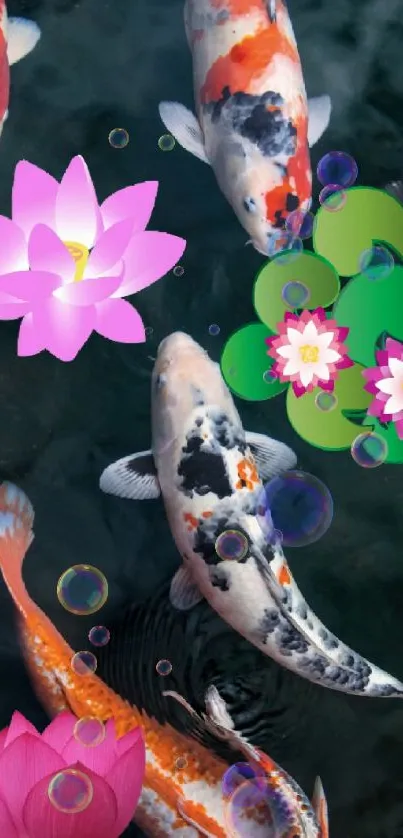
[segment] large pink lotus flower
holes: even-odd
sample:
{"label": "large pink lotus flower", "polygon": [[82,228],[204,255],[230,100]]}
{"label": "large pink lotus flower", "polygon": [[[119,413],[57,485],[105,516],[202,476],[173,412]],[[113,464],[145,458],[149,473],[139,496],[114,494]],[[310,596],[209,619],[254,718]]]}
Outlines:
{"label": "large pink lotus flower", "polygon": [[[119,838],[133,817],[141,790],[145,766],[145,748],[141,728],[136,728],[117,741],[113,721],[107,722],[105,739],[98,745],[88,748],[75,739],[73,732],[77,720],[72,714],[63,712],[54,719],[41,735],[20,713],[14,712],[9,728],[0,731],[0,835],[4,838],[86,838]],[[79,812],[62,812],[50,801],[49,787],[56,774],[71,767],[87,776],[92,793],[91,803]]]}
{"label": "large pink lotus flower", "polygon": [[139,313],[123,299],[145,288],[167,273],[180,258],[187,244],[183,239],[169,234],[145,230],[155,203],[159,183],[150,181],[127,187],[112,194],[99,206],[91,177],[84,159],[79,156],[73,158],[60,183],[46,172],[26,161],[20,161],[16,166],[12,195],[12,220],[0,215],[0,319],[16,319],[23,317],[19,332],[18,356],[34,355],[45,349],[64,361],[72,361],[94,330],[110,340],[132,343],[145,341],[145,329]]}
{"label": "large pink lotus flower", "polygon": [[317,386],[328,391],[332,391],[338,370],[352,366],[353,362],[347,356],[347,350],[343,343],[348,334],[348,328],[338,326],[335,320],[327,318],[324,309],[318,308],[312,312],[305,310],[299,315],[287,312],[283,321],[277,324],[278,334],[264,340],[270,348],[267,354],[275,360],[271,370],[279,377],[281,382],[290,381],[297,397],[311,391]]}
{"label": "large pink lotus flower", "polygon": [[385,349],[376,352],[377,366],[364,370],[363,375],[368,382],[363,388],[375,397],[367,412],[369,416],[377,417],[382,422],[394,422],[399,439],[403,440],[403,344],[391,338],[386,338]]}

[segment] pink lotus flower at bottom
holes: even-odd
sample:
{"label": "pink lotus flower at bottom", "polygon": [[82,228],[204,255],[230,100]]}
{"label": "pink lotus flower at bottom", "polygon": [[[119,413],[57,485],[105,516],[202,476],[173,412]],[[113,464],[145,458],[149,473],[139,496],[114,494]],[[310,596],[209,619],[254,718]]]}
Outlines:
{"label": "pink lotus flower at bottom", "polygon": [[[145,766],[145,748],[141,728],[137,728],[117,740],[113,720],[107,721],[104,741],[93,747],[87,747],[75,739],[74,730],[77,719],[72,714],[63,712],[54,719],[41,735],[20,713],[14,712],[9,728],[0,731],[0,835],[4,838],[118,838],[132,819],[141,791]],[[52,804],[49,795],[49,785],[57,773],[72,768],[85,775],[92,792],[92,798],[87,807],[76,813],[62,812]]]}

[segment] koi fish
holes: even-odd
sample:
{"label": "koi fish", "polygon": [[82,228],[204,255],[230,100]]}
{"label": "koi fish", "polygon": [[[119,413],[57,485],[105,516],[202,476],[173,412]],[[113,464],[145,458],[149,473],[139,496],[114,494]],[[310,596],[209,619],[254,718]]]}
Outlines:
{"label": "koi fish", "polygon": [[222,619],[263,653],[300,676],[328,688],[363,696],[403,697],[403,684],[350,649],[329,631],[307,605],[292,575],[281,546],[267,529],[262,512],[263,483],[296,466],[296,456],[287,446],[264,435],[244,431],[239,414],[219,368],[189,335],[175,333],[162,340],[153,370],[151,388],[152,420],[152,450],[130,455],[105,468],[100,480],[100,489],[122,497],[140,500],[162,496],[172,535],[184,562],[173,578],[170,589],[170,602],[179,610],[189,610],[204,598]]}
{"label": "koi fish", "polygon": [[[146,764],[144,786],[133,818],[147,836],[155,838],[199,838],[204,835],[214,838],[225,838],[231,834],[229,803],[223,790],[222,778],[229,765],[210,751],[195,738],[186,737],[167,724],[161,724],[124,700],[111,689],[95,674],[88,672],[85,678],[76,674],[71,665],[74,652],[49,619],[30,597],[22,579],[22,564],[33,538],[34,511],[28,497],[13,484],[3,483],[0,487],[0,569],[18,612],[20,636],[25,659],[37,693],[50,717],[67,709],[79,718],[91,716],[106,721],[113,717],[118,738],[138,726],[142,727],[146,748]],[[199,726],[244,754],[253,764],[260,779],[265,778],[267,805],[280,838],[329,838],[326,801],[320,781],[316,783],[313,808],[295,781],[268,757],[253,747],[236,731],[215,688],[210,688],[206,700],[207,714],[201,719],[180,695],[172,695],[189,710]],[[249,838],[262,838],[268,833],[260,809],[250,806],[244,814]],[[175,766],[180,758],[181,768]]]}
{"label": "koi fish", "polygon": [[163,123],[181,146],[212,167],[220,188],[257,251],[265,255],[272,255],[289,213],[297,209],[307,211],[311,204],[312,178],[309,149],[320,137],[329,123],[331,107],[330,98],[326,95],[307,101],[306,93],[296,40],[284,0],[188,0],[185,4],[185,27],[193,62],[194,96],[197,116],[177,102],[160,102],[159,111]]}
{"label": "koi fish", "polygon": [[8,18],[5,0],[0,0],[0,136],[2,132],[4,123],[8,116],[8,111],[10,84],[9,67],[23,58],[33,50],[40,37],[39,27],[32,21],[21,18]]}

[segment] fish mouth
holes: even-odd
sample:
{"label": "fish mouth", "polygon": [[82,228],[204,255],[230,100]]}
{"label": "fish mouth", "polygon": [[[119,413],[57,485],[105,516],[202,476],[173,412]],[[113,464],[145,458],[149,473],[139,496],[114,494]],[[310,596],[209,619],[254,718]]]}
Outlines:
{"label": "fish mouth", "polygon": [[186,361],[190,363],[208,357],[207,353],[189,334],[182,332],[174,332],[162,340],[158,347],[155,368],[155,372],[157,375],[166,371],[173,363]]}

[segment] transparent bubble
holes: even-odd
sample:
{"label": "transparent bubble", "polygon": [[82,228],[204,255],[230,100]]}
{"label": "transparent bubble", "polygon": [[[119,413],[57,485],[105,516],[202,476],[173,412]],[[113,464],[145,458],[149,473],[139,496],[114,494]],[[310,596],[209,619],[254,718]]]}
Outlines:
{"label": "transparent bubble", "polygon": [[184,270],[183,266],[179,265],[178,265],[174,267],[173,272],[175,276],[181,276],[184,274]]}
{"label": "transparent bubble", "polygon": [[226,530],[219,535],[215,543],[215,550],[218,556],[223,560],[233,560],[240,561],[247,555],[249,548],[248,540],[244,534],[237,530]]}
{"label": "transparent bubble", "polygon": [[276,264],[289,264],[296,260],[301,254],[303,250],[303,244],[302,240],[294,235],[286,229],[282,229],[275,232],[270,236],[268,244],[268,251],[267,255],[271,258],[276,257]]}
{"label": "transparent bubble", "polygon": [[364,468],[374,468],[383,464],[388,456],[388,447],[386,441],[380,435],[375,432],[366,432],[360,434],[354,441],[351,448],[351,453],[354,460],[358,465]]}
{"label": "transparent bubble", "polygon": [[175,769],[179,770],[179,771],[183,770],[187,767],[188,763],[187,759],[184,757],[180,757],[176,759],[175,764]]}
{"label": "transparent bubble", "polygon": [[364,251],[361,256],[359,262],[359,271],[371,280],[375,280],[384,279],[390,275],[394,268],[395,264],[392,254],[385,248],[381,246],[376,246]]}
{"label": "transparent bubble", "polygon": [[156,666],[156,670],[159,675],[164,676],[164,677],[169,675],[172,671],[172,665],[170,661],[166,659],[162,659],[157,662]]}
{"label": "transparent bubble", "polygon": [[110,132],[108,137],[110,145],[114,148],[123,148],[127,146],[129,142],[129,133],[123,128],[115,128]]}
{"label": "transparent bubble", "polygon": [[174,137],[170,134],[165,134],[159,137],[158,144],[160,150],[165,151],[172,151],[175,146],[175,141]]}
{"label": "transparent bubble", "polygon": [[93,645],[99,647],[105,646],[109,642],[110,638],[110,633],[108,629],[104,626],[94,626],[89,630],[88,638]]}
{"label": "transparent bubble", "polygon": [[94,747],[102,743],[105,737],[106,733],[104,722],[101,719],[91,716],[79,718],[74,727],[74,735],[76,740],[82,745],[88,747]]}
{"label": "transparent bubble", "polygon": [[290,281],[283,286],[282,293],[282,298],[284,303],[291,309],[299,309],[304,307],[310,298],[310,292],[306,285],[299,281]]}
{"label": "transparent bubble", "polygon": [[266,383],[271,384],[275,383],[278,379],[278,377],[276,373],[271,369],[267,369],[263,374],[263,379]]}
{"label": "transparent bubble", "polygon": [[270,790],[268,782],[261,778],[246,781],[237,787],[230,798],[225,803],[225,819],[229,835],[239,838],[249,838],[258,831],[259,838],[277,838],[281,835],[292,835],[290,831],[279,833],[273,819],[270,803]]}
{"label": "transparent bubble", "polygon": [[209,334],[213,336],[217,336],[220,332],[220,326],[217,324],[211,324],[209,327]]}
{"label": "transparent bubble", "polygon": [[153,328],[154,327],[149,326],[145,328],[145,333],[146,337],[150,337],[152,336],[154,331]]}
{"label": "transparent bubble", "polygon": [[324,391],[320,391],[317,395],[315,399],[315,403],[318,409],[324,412],[330,412],[335,409],[338,403],[338,399],[334,393]]}
{"label": "transparent bubble", "polygon": [[97,666],[97,660],[95,656],[92,652],[83,650],[74,654],[71,661],[71,667],[75,674],[82,676],[88,676],[95,673]]}
{"label": "transparent bubble", "polygon": [[81,564],[70,567],[60,577],[57,584],[57,595],[60,603],[68,612],[78,615],[90,615],[98,611],[106,602],[108,595],[108,583],[103,573],[95,567],[88,565]]}
{"label": "transparent bubble", "polygon": [[308,239],[312,236],[314,221],[314,215],[309,211],[305,211],[297,209],[289,214],[285,223],[286,228],[293,236],[297,236],[302,240]]}
{"label": "transparent bubble", "polygon": [[347,194],[339,185],[333,184],[329,184],[322,189],[319,195],[319,201],[324,208],[330,212],[335,212],[340,210],[346,204]]}
{"label": "transparent bubble", "polygon": [[246,781],[254,779],[257,775],[257,770],[251,764],[244,762],[239,762],[230,766],[223,775],[222,782],[222,792],[224,797],[230,797],[238,787]]}
{"label": "transparent bubble", "polygon": [[357,178],[358,174],[358,167],[356,162],[353,157],[346,153],[338,151],[333,151],[326,154],[319,162],[317,168],[317,175],[319,182],[325,186],[329,184],[340,184],[340,187],[347,188],[353,185]]}
{"label": "transparent bubble", "polygon": [[[326,486],[317,478],[310,474],[296,470],[291,470],[269,481],[264,487],[264,495],[262,499],[265,508],[270,515],[275,529],[281,533],[283,545],[289,547],[301,547],[315,542],[323,536],[330,526],[333,516],[333,501],[330,493]],[[270,542],[275,537],[271,535]]]}
{"label": "transparent bubble", "polygon": [[93,788],[91,780],[88,776],[78,769],[66,768],[61,771],[53,777],[48,786],[48,794],[50,802],[58,811],[69,814],[75,814],[84,811],[90,804],[93,798]]}

